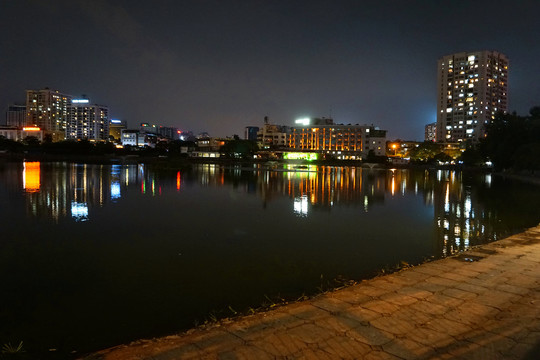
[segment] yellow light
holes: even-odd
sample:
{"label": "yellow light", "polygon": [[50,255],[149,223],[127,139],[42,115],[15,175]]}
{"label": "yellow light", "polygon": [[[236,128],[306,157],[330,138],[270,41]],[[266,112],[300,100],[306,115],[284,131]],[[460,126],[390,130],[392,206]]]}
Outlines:
{"label": "yellow light", "polygon": [[42,130],[38,127],[23,127],[23,131],[39,131]]}

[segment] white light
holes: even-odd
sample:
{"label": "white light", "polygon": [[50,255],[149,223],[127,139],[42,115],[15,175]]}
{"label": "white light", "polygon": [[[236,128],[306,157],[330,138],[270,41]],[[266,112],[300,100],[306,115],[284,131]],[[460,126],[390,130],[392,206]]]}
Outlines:
{"label": "white light", "polygon": [[89,100],[87,99],[74,99],[73,98],[72,103],[89,103]]}
{"label": "white light", "polygon": [[88,207],[86,203],[81,203],[73,201],[71,203],[71,209],[72,217],[77,221],[87,221],[88,219]]}
{"label": "white light", "polygon": [[294,122],[297,124],[303,125],[306,126],[310,124],[310,119],[308,118],[301,118],[303,119],[298,119]]}

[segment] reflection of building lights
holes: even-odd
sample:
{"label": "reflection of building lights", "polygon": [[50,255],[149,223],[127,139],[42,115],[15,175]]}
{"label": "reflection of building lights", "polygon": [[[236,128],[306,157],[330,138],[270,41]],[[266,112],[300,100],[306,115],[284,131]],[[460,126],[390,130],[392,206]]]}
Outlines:
{"label": "reflection of building lights", "polygon": [[469,193],[467,193],[466,196],[464,206],[464,217],[468,219],[470,215],[471,211],[471,206],[472,208],[471,202],[471,198]]}
{"label": "reflection of building lights", "polygon": [[449,197],[450,189],[448,181],[446,184],[445,202],[444,204],[445,208],[445,212],[447,212],[447,214],[450,210],[450,204]]}
{"label": "reflection of building lights", "polygon": [[485,181],[488,188],[491,186],[492,179],[491,174],[486,174],[485,177]]}
{"label": "reflection of building lights", "polygon": [[366,194],[364,197],[364,209],[366,213],[368,211],[368,207],[369,203],[368,197]]}
{"label": "reflection of building lights", "polygon": [[181,175],[179,170],[177,173],[177,180],[176,187],[177,185],[177,190],[180,190],[181,182]]}
{"label": "reflection of building lights", "polygon": [[306,195],[294,199],[294,212],[298,215],[303,216],[307,216],[308,214],[308,199]]}
{"label": "reflection of building lights", "polygon": [[87,221],[88,219],[88,207],[86,203],[81,203],[73,201],[71,203],[71,213],[73,218],[77,221]]}
{"label": "reflection of building lights", "polygon": [[121,197],[121,190],[119,181],[113,181],[115,182],[111,182],[111,189],[110,187],[111,195],[111,199],[113,200],[117,199]]}
{"label": "reflection of building lights", "polygon": [[23,187],[25,191],[31,193],[40,191],[40,162],[24,162],[23,175]]}

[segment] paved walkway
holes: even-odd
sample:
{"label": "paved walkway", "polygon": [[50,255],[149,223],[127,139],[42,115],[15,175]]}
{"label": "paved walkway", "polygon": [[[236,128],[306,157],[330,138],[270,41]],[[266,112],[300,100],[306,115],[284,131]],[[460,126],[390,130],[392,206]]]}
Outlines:
{"label": "paved walkway", "polygon": [[351,287],[322,295],[310,300],[280,307],[274,310],[221,323],[207,329],[195,329],[184,334],[149,340],[143,340],[101,351],[84,358],[88,360],[152,359],[157,360],[188,359],[456,359],[540,359],[540,225],[525,232],[462,254],[458,256],[428,263],[396,273],[366,281]]}

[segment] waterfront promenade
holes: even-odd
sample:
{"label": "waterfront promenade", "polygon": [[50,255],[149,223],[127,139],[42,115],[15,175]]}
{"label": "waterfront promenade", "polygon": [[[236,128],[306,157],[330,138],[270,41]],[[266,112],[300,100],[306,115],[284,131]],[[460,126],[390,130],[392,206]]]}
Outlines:
{"label": "waterfront promenade", "polygon": [[101,351],[87,356],[85,360],[101,360],[146,359],[161,360],[186,359],[470,359],[540,359],[540,225],[516,235],[463,253],[457,256],[431,262],[388,275],[375,278],[347,288],[323,294],[309,300],[282,306],[270,311],[221,322],[207,328],[195,329],[182,334],[149,340],[142,340]]}

